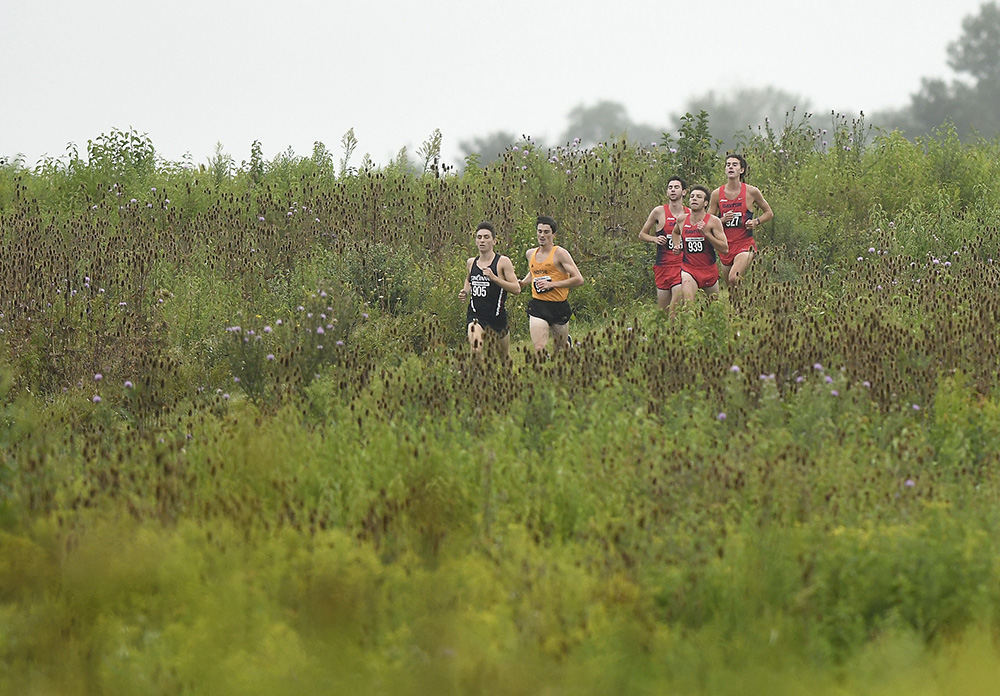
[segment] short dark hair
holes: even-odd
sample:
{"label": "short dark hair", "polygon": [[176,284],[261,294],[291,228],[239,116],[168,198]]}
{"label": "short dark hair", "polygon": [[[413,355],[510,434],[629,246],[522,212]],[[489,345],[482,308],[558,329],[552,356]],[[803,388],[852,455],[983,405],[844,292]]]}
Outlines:
{"label": "short dark hair", "polygon": [[684,181],[680,176],[674,175],[669,178],[667,183],[668,187],[670,183],[674,181],[678,181],[681,185],[682,189],[686,190],[687,187]]}
{"label": "short dark hair", "polygon": [[492,223],[488,221],[483,221],[477,226],[476,231],[477,232],[480,230],[485,229],[489,230],[494,238],[496,237],[496,233],[494,227]]}
{"label": "short dark hair", "polygon": [[739,177],[741,182],[744,181],[749,169],[747,163],[745,159],[741,154],[735,153],[730,153],[726,155],[725,161],[731,158],[734,158],[738,160],[743,171]]}
{"label": "short dark hair", "polygon": [[711,195],[709,189],[702,185],[694,185],[689,191],[689,195],[696,191],[700,191],[704,193],[707,202]]}
{"label": "short dark hair", "polygon": [[548,216],[541,216],[541,215],[537,217],[536,224],[544,224],[549,226],[554,234],[557,230],[557,225],[556,221],[552,218]]}

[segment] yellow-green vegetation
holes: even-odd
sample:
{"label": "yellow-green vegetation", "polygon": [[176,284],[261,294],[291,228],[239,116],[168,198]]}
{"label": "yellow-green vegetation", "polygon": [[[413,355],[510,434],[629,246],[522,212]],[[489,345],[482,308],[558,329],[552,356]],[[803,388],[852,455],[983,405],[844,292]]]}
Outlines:
{"label": "yellow-green vegetation", "polygon": [[[963,145],[947,130],[918,143],[836,118],[825,136],[806,118],[746,139],[750,176],[778,214],[758,235],[762,251],[740,291],[686,307],[671,320],[654,308],[650,250],[635,240],[637,229],[677,171],[693,183],[721,184],[721,162],[692,116],[678,140],[648,151],[620,143],[540,152],[527,141],[490,167],[415,173],[398,164],[333,172],[331,158],[254,160],[236,173],[155,163],[151,143],[132,133],[101,136],[86,162],[73,158],[28,171],[0,165],[0,694],[120,694],[373,693],[992,694],[1000,680],[1000,391],[997,380],[1000,333],[1000,145]],[[520,275],[539,213],[553,215],[587,282],[572,293],[574,350],[545,359],[529,351],[523,297],[510,299],[514,349],[509,361],[468,356],[459,291],[475,223],[491,218]]]}

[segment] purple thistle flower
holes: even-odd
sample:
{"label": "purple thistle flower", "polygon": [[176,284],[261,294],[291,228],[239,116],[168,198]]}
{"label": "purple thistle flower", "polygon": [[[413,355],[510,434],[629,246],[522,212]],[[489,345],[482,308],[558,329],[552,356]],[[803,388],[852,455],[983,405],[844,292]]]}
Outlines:
{"label": "purple thistle flower", "polygon": [[275,358],[274,354],[268,354],[265,358],[269,361],[274,361],[275,359]]}
{"label": "purple thistle flower", "polygon": [[721,412],[717,415],[717,419],[720,421],[725,421],[727,417],[727,416],[725,412]]}
{"label": "purple thistle flower", "polygon": [[125,380],[124,384],[123,386],[127,389],[132,389],[133,387],[133,383],[129,380]]}
{"label": "purple thistle flower", "polygon": [[103,375],[101,373],[97,373],[93,376],[94,381],[100,381],[103,379]]}
{"label": "purple thistle flower", "polygon": [[323,327],[321,326],[316,328],[316,333],[321,335],[325,333],[325,331]]}
{"label": "purple thistle flower", "polygon": [[823,366],[818,362],[813,365],[814,370],[820,371],[823,370]]}
{"label": "purple thistle flower", "polygon": [[913,479],[909,478],[904,482],[905,486],[909,488],[915,486],[915,482]]}
{"label": "purple thistle flower", "polygon": [[729,369],[730,372],[735,373],[739,373],[741,372],[741,368],[737,365],[733,364]]}
{"label": "purple thistle flower", "polygon": [[335,342],[337,346],[340,347],[345,345],[343,340],[339,340]]}
{"label": "purple thistle flower", "polygon": [[837,397],[839,396],[839,392],[836,390],[831,390],[830,394],[835,397]]}
{"label": "purple thistle flower", "polygon": [[828,375],[825,378],[825,382],[828,384],[832,383],[834,381],[832,377]]}
{"label": "purple thistle flower", "polygon": [[101,402],[102,400],[100,396],[95,394],[92,398],[93,403],[97,404]]}

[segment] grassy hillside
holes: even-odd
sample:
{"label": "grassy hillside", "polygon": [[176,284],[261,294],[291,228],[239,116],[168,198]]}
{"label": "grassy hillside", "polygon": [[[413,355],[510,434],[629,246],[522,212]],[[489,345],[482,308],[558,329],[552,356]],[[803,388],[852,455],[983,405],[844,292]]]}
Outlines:
{"label": "grassy hillside", "polygon": [[[1000,305],[1000,145],[963,145],[947,130],[917,143],[835,118],[825,132],[807,119],[746,141],[750,182],[761,188],[777,215],[758,235],[762,250],[741,293],[691,305],[671,320],[654,308],[650,250],[635,235],[674,172],[694,183],[721,184],[722,161],[691,118],[679,141],[643,151],[622,143],[540,152],[526,142],[489,167],[417,174],[397,165],[336,173],[329,157],[253,162],[236,172],[156,163],[149,141],[114,133],[90,156],[0,171],[0,693],[800,693],[805,682],[811,693],[990,693],[1000,678],[994,637],[1000,624],[1000,391],[997,384]],[[457,298],[476,222],[492,219],[520,275],[538,213],[559,220],[558,242],[571,250],[587,281],[572,293],[574,352],[539,361],[529,350],[523,298],[511,299],[513,356],[480,364],[466,356],[463,303]]]}

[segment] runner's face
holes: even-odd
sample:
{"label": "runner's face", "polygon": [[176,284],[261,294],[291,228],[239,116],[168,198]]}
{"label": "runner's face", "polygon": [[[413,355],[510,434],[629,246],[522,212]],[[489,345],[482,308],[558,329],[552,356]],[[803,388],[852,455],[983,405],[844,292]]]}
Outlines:
{"label": "runner's face", "polygon": [[696,212],[702,210],[705,206],[705,195],[703,191],[699,190],[693,190],[689,196],[689,207]]}
{"label": "runner's face", "polygon": [[731,179],[734,178],[739,178],[740,175],[744,173],[744,170],[737,158],[727,158],[725,166],[727,177]]}
{"label": "runner's face", "polygon": [[543,246],[552,242],[554,235],[550,225],[541,223],[537,225],[536,230],[538,244]]}
{"label": "runner's face", "polygon": [[668,182],[667,189],[668,197],[671,202],[675,202],[683,198],[684,191],[680,182],[676,180]]}
{"label": "runner's face", "polygon": [[475,233],[476,245],[478,250],[482,253],[492,251],[495,244],[495,239],[491,232],[487,229],[480,229]]}

